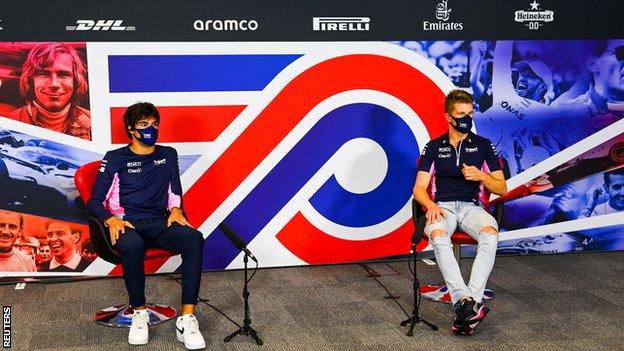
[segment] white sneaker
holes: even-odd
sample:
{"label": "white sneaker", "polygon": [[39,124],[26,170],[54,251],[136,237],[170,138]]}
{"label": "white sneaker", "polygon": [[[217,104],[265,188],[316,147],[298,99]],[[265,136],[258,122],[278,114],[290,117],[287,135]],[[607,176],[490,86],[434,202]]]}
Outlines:
{"label": "white sneaker", "polygon": [[204,338],[199,330],[199,326],[198,322],[196,318],[193,314],[189,314],[178,317],[176,323],[176,336],[179,341],[184,343],[185,347],[190,350],[204,349],[206,346]]}
{"label": "white sneaker", "polygon": [[149,336],[148,327],[149,315],[146,309],[140,310],[134,310],[131,324],[128,336],[128,340],[129,344],[134,345],[142,345],[147,344]]}

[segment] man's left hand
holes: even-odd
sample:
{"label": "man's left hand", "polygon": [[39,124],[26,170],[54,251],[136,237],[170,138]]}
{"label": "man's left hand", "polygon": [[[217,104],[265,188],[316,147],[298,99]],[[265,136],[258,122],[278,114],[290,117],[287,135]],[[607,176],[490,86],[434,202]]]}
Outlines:
{"label": "man's left hand", "polygon": [[464,176],[466,180],[472,181],[476,181],[480,182],[484,180],[485,178],[485,173],[480,170],[474,166],[469,166],[464,163],[462,165],[462,173]]}
{"label": "man's left hand", "polygon": [[182,210],[178,208],[172,208],[171,211],[169,218],[168,216],[167,224],[168,228],[172,223],[176,223],[187,226],[191,226],[184,216]]}

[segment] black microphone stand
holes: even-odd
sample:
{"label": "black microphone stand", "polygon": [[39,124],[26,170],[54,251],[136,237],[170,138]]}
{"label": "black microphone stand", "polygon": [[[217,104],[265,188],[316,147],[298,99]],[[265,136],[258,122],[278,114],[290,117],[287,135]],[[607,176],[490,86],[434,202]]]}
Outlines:
{"label": "black microphone stand", "polygon": [[411,317],[405,320],[400,323],[401,326],[405,326],[409,324],[410,326],[406,335],[409,336],[413,336],[413,331],[416,324],[421,322],[429,326],[432,330],[437,331],[439,328],[434,324],[424,319],[419,316],[420,298],[420,285],[419,281],[417,277],[417,263],[416,244],[412,243],[412,260],[414,268],[413,291],[413,309]]}
{"label": "black microphone stand", "polygon": [[[235,336],[240,334],[252,337],[258,345],[263,345],[263,342],[255,329],[251,327],[250,311],[249,306],[248,275],[248,262],[250,257],[257,262],[240,237],[236,236],[237,235],[223,223],[218,226],[237,248],[244,252],[244,256],[243,260],[244,264],[244,284],[243,288],[244,310],[244,317],[243,324],[240,328],[224,338],[224,342],[228,342]],[[233,235],[236,239],[232,239]],[[241,247],[238,245],[244,245]]]}
{"label": "black microphone stand", "polygon": [[409,336],[413,336],[413,331],[416,324],[421,322],[425,324],[435,331],[439,329],[436,325],[424,319],[419,316],[420,298],[420,285],[417,273],[417,254],[416,245],[421,239],[421,234],[424,229],[424,215],[421,216],[419,212],[419,205],[413,200],[413,217],[415,220],[415,231],[412,237],[411,251],[413,267],[413,309],[411,317],[401,322],[400,325],[405,326],[409,324],[410,326],[406,335]]}

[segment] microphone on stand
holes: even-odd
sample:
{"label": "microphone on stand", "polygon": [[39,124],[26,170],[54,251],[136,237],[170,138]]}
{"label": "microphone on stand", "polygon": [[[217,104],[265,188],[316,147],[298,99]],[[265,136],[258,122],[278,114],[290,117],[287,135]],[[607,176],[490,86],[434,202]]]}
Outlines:
{"label": "microphone on stand", "polygon": [[236,248],[242,251],[250,257],[253,261],[258,262],[254,255],[246,247],[246,243],[223,222],[218,225],[218,227],[226,236]]}
{"label": "microphone on stand", "polygon": [[224,338],[224,342],[228,342],[235,336],[240,334],[252,337],[256,342],[258,346],[263,344],[263,342],[255,329],[251,327],[251,323],[249,307],[249,296],[248,285],[250,278],[248,278],[248,258],[250,258],[256,262],[256,269],[258,262],[255,257],[246,247],[246,243],[223,222],[218,225],[218,229],[220,229],[232,243],[236,248],[244,252],[245,254],[243,258],[244,266],[244,286],[243,284],[244,316],[243,325],[238,329],[226,337]]}

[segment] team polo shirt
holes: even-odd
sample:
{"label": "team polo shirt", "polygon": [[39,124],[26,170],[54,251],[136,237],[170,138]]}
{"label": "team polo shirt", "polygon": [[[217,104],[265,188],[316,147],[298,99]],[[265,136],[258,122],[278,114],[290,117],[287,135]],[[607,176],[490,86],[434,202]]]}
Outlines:
{"label": "team polo shirt", "polygon": [[91,197],[87,204],[88,211],[95,217],[101,220],[107,219],[114,215],[129,220],[165,218],[171,209],[181,205],[182,190],[179,173],[177,151],[171,147],[156,145],[154,153],[143,155],[132,152],[128,146],[107,152],[101,164]]}
{"label": "team polo shirt", "polygon": [[436,202],[443,201],[453,201],[478,202],[482,183],[477,181],[469,181],[465,179],[461,171],[463,164],[476,167],[487,173],[502,170],[493,144],[490,140],[470,132],[465,140],[459,143],[457,149],[450,144],[448,133],[427,143],[420,156],[418,164],[418,171],[423,171],[432,174],[431,194]]}

